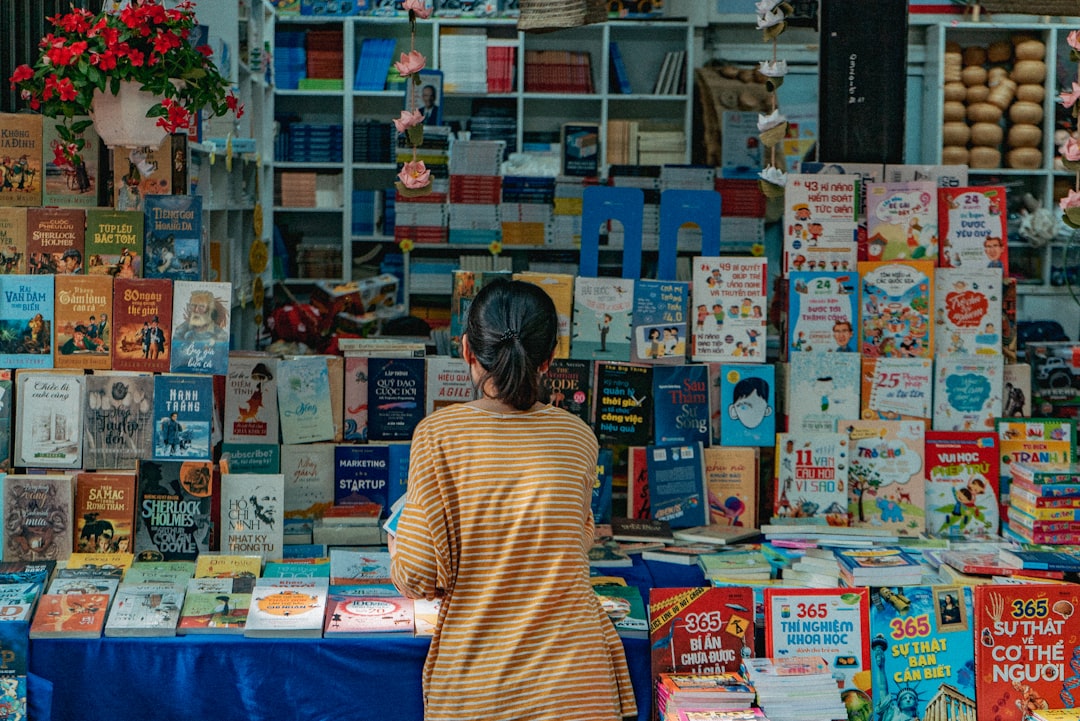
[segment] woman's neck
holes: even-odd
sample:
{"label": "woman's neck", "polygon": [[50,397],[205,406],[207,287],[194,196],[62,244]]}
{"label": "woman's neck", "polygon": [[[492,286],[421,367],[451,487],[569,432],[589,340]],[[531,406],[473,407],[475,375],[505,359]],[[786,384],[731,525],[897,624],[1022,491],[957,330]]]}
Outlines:
{"label": "woman's neck", "polygon": [[491,397],[484,396],[470,403],[474,406],[489,412],[503,414],[509,414],[518,413],[536,410],[544,404],[536,403],[530,408],[523,411],[509,404]]}

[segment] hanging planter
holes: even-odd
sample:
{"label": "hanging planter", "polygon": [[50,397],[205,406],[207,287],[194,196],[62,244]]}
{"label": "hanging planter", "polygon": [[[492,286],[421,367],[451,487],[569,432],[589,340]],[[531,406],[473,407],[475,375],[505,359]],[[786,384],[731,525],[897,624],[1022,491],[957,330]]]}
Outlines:
{"label": "hanging planter", "polygon": [[110,148],[125,147],[149,147],[155,149],[159,147],[167,134],[164,128],[158,125],[155,118],[147,117],[147,113],[161,100],[155,94],[140,89],[140,83],[133,81],[120,82],[119,93],[113,94],[95,89],[90,115],[97,133],[103,143]]}

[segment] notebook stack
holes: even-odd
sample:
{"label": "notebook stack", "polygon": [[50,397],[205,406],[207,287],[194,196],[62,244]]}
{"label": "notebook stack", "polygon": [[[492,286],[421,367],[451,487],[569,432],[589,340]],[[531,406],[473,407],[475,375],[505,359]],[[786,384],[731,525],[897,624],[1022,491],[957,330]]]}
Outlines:
{"label": "notebook stack", "polygon": [[770,657],[744,658],[743,671],[757,694],[757,704],[771,721],[841,721],[847,718],[847,713],[839,692],[836,680],[825,658],[817,656]]}
{"label": "notebook stack", "polygon": [[727,709],[748,709],[754,700],[755,690],[748,682],[746,677],[736,671],[710,674],[690,674],[660,673],[657,678],[657,707],[660,719],[677,719],[680,711],[713,711]]}

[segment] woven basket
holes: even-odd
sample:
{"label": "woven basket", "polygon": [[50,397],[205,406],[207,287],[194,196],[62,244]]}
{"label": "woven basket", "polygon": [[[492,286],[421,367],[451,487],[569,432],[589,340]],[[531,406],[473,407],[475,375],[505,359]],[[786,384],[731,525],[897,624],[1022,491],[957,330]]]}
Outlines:
{"label": "woven basket", "polygon": [[519,0],[520,13],[517,25],[518,30],[530,32],[548,32],[602,22],[607,18],[607,0]]}
{"label": "woven basket", "polygon": [[983,0],[977,3],[988,13],[1008,13],[1038,15],[1065,16],[1080,16],[1080,0]]}

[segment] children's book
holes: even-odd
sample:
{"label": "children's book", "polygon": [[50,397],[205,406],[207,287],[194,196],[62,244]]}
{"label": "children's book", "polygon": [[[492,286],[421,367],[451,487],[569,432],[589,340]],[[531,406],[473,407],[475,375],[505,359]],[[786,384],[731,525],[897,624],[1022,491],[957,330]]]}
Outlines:
{"label": "children's book", "polygon": [[925,423],[919,421],[852,420],[844,423],[844,430],[850,438],[850,458],[848,478],[848,509],[852,525],[859,527],[869,526],[894,531],[901,536],[919,536],[925,529],[925,475],[924,471]]}
{"label": "children's book", "polygon": [[199,373],[217,375],[224,375],[228,372],[231,319],[232,284],[228,282],[219,282],[176,280],[173,285],[174,310],[170,351],[170,370],[175,373]]}
{"label": "children's book", "polygon": [[228,372],[225,383],[223,440],[228,443],[251,444],[262,443],[277,444],[279,437],[278,423],[279,419],[277,386],[277,358],[267,353],[230,353],[228,360]]}
{"label": "children's book", "polygon": [[156,637],[175,636],[186,589],[185,584],[159,583],[124,583],[119,584],[105,623],[104,632],[105,637]]}
{"label": "children's book", "polygon": [[279,557],[284,544],[283,531],[284,480],[282,474],[245,474],[223,473],[221,477],[221,549],[224,554],[257,554],[264,560]]}
{"label": "children's book", "polygon": [[0,126],[4,134],[4,178],[0,185],[0,206],[41,206],[45,177],[43,160],[46,156],[44,141],[43,116],[35,113],[1,113]]}
{"label": "children's book", "polygon": [[72,552],[74,497],[74,482],[70,475],[24,475],[8,474],[1,479],[4,530],[3,561],[65,561]]}
{"label": "children's book", "polygon": [[804,524],[824,524],[835,527],[848,525],[848,471],[851,461],[850,440],[845,432],[818,432],[814,433],[790,432],[776,434],[773,516],[777,521]]}
{"label": "children's book", "polygon": [[963,356],[943,355],[936,359],[935,370],[933,429],[943,431],[981,431],[993,428],[1002,408],[1003,380],[1003,358],[999,355],[969,355]]}
{"label": "children's book", "polygon": [[472,401],[479,396],[473,381],[470,368],[464,359],[445,355],[435,355],[426,357],[426,375],[425,414],[429,414],[445,406],[456,403]]}
{"label": "children's book", "polygon": [[594,361],[593,402],[593,427],[601,443],[612,443],[643,446],[651,443],[653,413],[652,378],[653,366],[649,364],[638,364],[609,361]]}
{"label": "children's book", "polygon": [[136,478],[134,473],[84,472],[77,473],[75,481],[74,530],[74,550],[78,553],[132,552],[135,532],[136,496]]}
{"label": "children's book", "polygon": [[921,420],[930,421],[932,412],[933,382],[933,360],[929,358],[909,358],[878,357],[861,359],[862,376],[861,418],[889,420]]}
{"label": "children's book", "polygon": [[934,354],[932,316],[935,298],[933,262],[929,260],[887,262],[861,262],[858,267],[862,285],[861,295],[860,342],[861,352],[864,357],[916,357],[931,358]]}
{"label": "children's book", "polygon": [[27,254],[27,273],[34,275],[84,274],[83,257],[85,238],[85,210],[81,208],[45,208],[31,207],[26,210],[27,228],[26,250]]}
{"label": "children's book", "polygon": [[166,279],[116,278],[114,282],[112,319],[113,335],[111,349],[113,369],[153,372],[166,372],[170,369],[173,296],[172,281]]}
{"label": "children's book", "polygon": [[334,440],[334,425],[332,417],[330,382],[328,366],[324,358],[317,356],[287,356],[279,361],[277,389],[282,442],[286,444],[308,443]]}
{"label": "children's book", "polygon": [[651,513],[655,519],[665,521],[673,528],[685,528],[704,525],[708,522],[707,492],[705,484],[703,450],[701,442],[687,444],[649,445],[647,449],[647,464],[649,476],[649,490]]}
{"label": "children's book", "polygon": [[144,215],[136,211],[122,211],[105,208],[87,208],[85,240],[86,272],[91,275],[107,275],[117,279],[128,279],[141,278],[143,269],[144,227]]}
{"label": "children's book", "polygon": [[999,479],[998,466],[1000,461],[996,434],[993,430],[972,432],[934,431],[926,432],[925,444],[926,462],[926,493],[927,533],[933,536],[954,539],[976,539],[994,537],[999,533],[1001,519],[998,501]]}
{"label": "children's book", "polygon": [[857,217],[859,209],[859,182],[855,176],[843,175],[790,173],[785,187],[783,228],[784,232],[783,272],[788,276],[793,271],[854,270],[857,262]]}
{"label": "children's book", "polygon": [[689,299],[689,283],[677,281],[665,281],[642,279],[635,282],[631,334],[631,362],[662,364],[682,364],[686,362],[688,348],[687,323],[687,310]]}
{"label": "children's book", "polygon": [[935,271],[935,346],[938,350],[938,356],[980,354],[1000,355],[1002,350],[1001,330],[1002,324],[1002,287],[1000,269],[972,269],[966,268],[940,268]]}
{"label": "children's book", "polygon": [[709,523],[715,526],[728,526],[754,528],[758,526],[759,449],[755,447],[715,447],[704,447],[705,475],[709,512]]}
{"label": "children's book", "polygon": [[[744,657],[752,656],[755,636],[754,597],[751,587],[744,587],[656,588],[650,590],[648,603],[649,635],[652,650],[651,668],[654,679],[660,673],[710,674],[738,671]],[[691,618],[710,618],[709,624],[692,623]]]}
{"label": "children's book", "polygon": [[152,561],[195,560],[211,550],[212,539],[216,532],[213,520],[213,504],[216,487],[211,461],[140,461],[137,472],[137,493],[136,528],[134,550],[139,561]]}
{"label": "children's book", "polygon": [[574,301],[570,355],[577,359],[606,359],[628,362],[630,358],[630,342],[635,280],[611,277],[579,277],[574,281]]}
{"label": "children's book", "polygon": [[327,579],[270,578],[258,580],[253,590],[243,635],[250,637],[321,637],[329,589]]}
{"label": "children's book", "polygon": [[0,275],[24,275],[26,271],[26,207],[11,207],[0,205]]}
{"label": "children's book", "polygon": [[0,275],[0,368],[51,368],[53,364],[54,314],[54,276]]}
{"label": "children's book", "polygon": [[298,536],[306,535],[310,540],[315,519],[322,516],[323,512],[333,504],[335,489],[335,443],[310,443],[306,444],[289,444],[281,446],[281,471],[284,477],[284,525],[286,542],[299,542]]}
{"label": "children's book", "polygon": [[249,592],[254,585],[255,580],[260,576],[263,563],[262,555],[248,553],[242,554],[215,553],[200,553],[195,562],[194,578],[217,578],[246,579],[243,589]]}
{"label": "children's book", "polygon": [[962,268],[969,271],[986,268],[1000,268],[1003,275],[1008,276],[1007,192],[1003,186],[939,187],[940,266],[948,268]]}
{"label": "children's book", "polygon": [[151,458],[159,461],[178,460],[212,460],[211,428],[214,412],[212,376],[206,375],[182,374],[162,374],[154,377],[153,415],[156,435]]}
{"label": "children's book", "polygon": [[341,547],[330,548],[330,577],[331,585],[338,586],[368,584],[382,584],[390,582],[390,555],[388,551],[377,550],[352,549]]}
{"label": "children's book", "polygon": [[911,181],[872,183],[866,184],[867,210],[867,258],[871,261],[916,260],[927,259],[932,266],[937,264],[938,254],[938,189],[936,183],[929,181]]}
{"label": "children's book", "polygon": [[571,358],[569,359],[553,359],[546,373],[541,376],[540,382],[544,400],[554,406],[564,409],[580,418],[588,425],[592,425],[591,410],[591,402],[593,363],[589,360]]}
{"label": "children's book", "polygon": [[[130,148],[111,148],[113,174],[112,185],[113,191],[112,206],[120,210],[143,211],[147,197],[157,194],[168,194],[173,192],[173,163],[171,162],[173,139],[170,135],[164,139],[158,149],[145,146]],[[176,192],[184,192],[178,188]]]}
{"label": "children's book", "polygon": [[[152,194],[146,196],[143,201],[145,243],[143,276],[149,278],[168,278],[173,280],[198,281],[203,278],[202,195],[174,195]],[[180,310],[183,304],[177,301],[176,306]],[[117,204],[117,209],[126,209]]]}
{"label": "children's book", "polygon": [[765,258],[697,256],[692,259],[693,294],[691,306],[692,330],[691,359],[698,362],[764,363],[765,359],[765,330],[767,322],[767,268]]}
{"label": "children's book", "polygon": [[329,638],[376,638],[399,635],[412,636],[415,630],[412,599],[401,596],[371,596],[359,594],[347,594],[331,593],[327,605],[323,634]]}
{"label": "children's book", "polygon": [[334,505],[339,506],[369,503],[376,503],[384,509],[388,509],[388,491],[390,467],[389,448],[387,444],[377,443],[367,444],[345,444],[337,445],[334,450],[335,467],[334,478]]}
{"label": "children's book", "polygon": [[513,279],[531,283],[536,285],[543,289],[552,300],[556,310],[558,322],[558,338],[554,357],[563,358],[570,358],[571,338],[572,328],[571,324],[574,302],[574,276],[569,274],[532,271],[522,271],[513,273]]}
{"label": "children's book", "polygon": [[368,436],[370,441],[391,441],[410,440],[416,425],[424,416],[426,392],[425,387],[425,358],[393,358],[371,357],[368,366]]}
{"label": "children's book", "polygon": [[81,370],[61,371],[17,370],[15,378],[18,411],[15,415],[16,425],[14,448],[14,466],[68,469],[80,469],[82,464],[85,376]]}
{"label": "children's book", "polygon": [[111,365],[109,350],[112,332],[108,316],[112,309],[113,299],[113,281],[109,276],[60,274],[55,279],[54,319],[55,323],[54,368],[108,369]]}
{"label": "children's book", "polygon": [[83,468],[99,470],[133,470],[138,460],[151,457],[155,432],[153,411],[154,387],[155,382],[152,374],[120,371],[98,371],[85,377],[84,429],[83,446]]}
{"label": "children's book", "polygon": [[190,634],[217,633],[242,634],[245,626],[251,599],[251,590],[253,583],[237,583],[241,579],[229,578],[193,578],[188,581],[183,605],[177,627],[177,634],[183,635]]}
{"label": "children's book", "polygon": [[687,443],[700,442],[707,445],[710,440],[708,378],[708,367],[702,364],[685,364],[683,365],[657,366],[653,371],[653,383],[654,441],[659,444]]}
{"label": "children's book", "polygon": [[768,446],[774,442],[776,425],[775,370],[773,365],[740,365],[722,365],[720,375],[721,431],[721,444],[736,446]]}
{"label": "children's book", "polygon": [[791,354],[789,362],[789,382],[787,390],[787,427],[789,432],[834,432],[838,422],[844,419],[860,417],[861,377],[860,357],[855,353],[834,353],[804,352]]}
{"label": "children's book", "polygon": [[1011,464],[1015,462],[1024,463],[1046,463],[1069,464],[1075,456],[1076,438],[1075,422],[1070,419],[1046,418],[1033,418],[1021,419],[1001,418],[996,421],[996,431],[998,438],[1000,485],[999,498],[1001,506],[1001,517],[1005,519],[1009,505],[1009,491],[1012,477]]}
{"label": "children's book", "polygon": [[853,270],[846,272],[805,271],[790,272],[788,278],[788,328],[787,347],[791,357],[800,352],[858,352],[859,302],[860,281],[857,273]]}
{"label": "children's book", "polygon": [[346,352],[343,359],[343,373],[345,381],[343,392],[343,442],[366,442],[368,432],[368,400],[367,396],[369,355]]}
{"label": "children's book", "polygon": [[894,584],[899,586],[917,583],[923,579],[923,569],[919,557],[908,552],[899,546],[877,545],[873,547],[859,548],[844,548],[836,549],[834,555],[840,570],[840,576],[846,586],[852,587]]}

